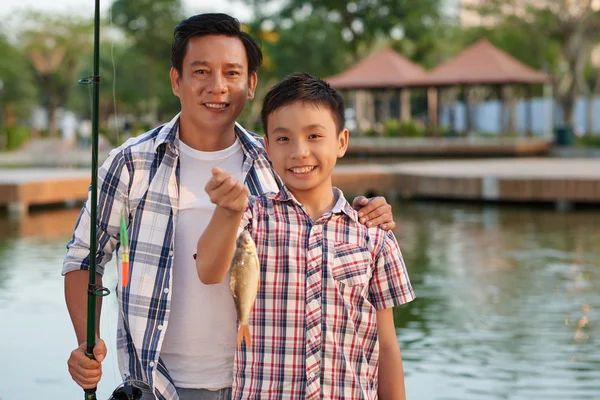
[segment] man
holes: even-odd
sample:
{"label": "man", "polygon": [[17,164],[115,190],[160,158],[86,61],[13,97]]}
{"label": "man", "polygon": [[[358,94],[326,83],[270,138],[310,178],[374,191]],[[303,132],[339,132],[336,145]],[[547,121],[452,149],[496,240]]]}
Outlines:
{"label": "man", "polygon": [[[153,388],[153,394],[147,394],[149,399],[217,399],[230,397],[236,339],[235,334],[236,314],[226,282],[209,287],[199,283],[192,258],[197,242],[215,209],[203,188],[211,176],[212,168],[218,166],[227,169],[255,195],[279,191],[281,183],[266,157],[262,140],[235,122],[248,100],[253,98],[262,54],[256,42],[240,29],[239,21],[225,14],[201,14],[183,21],[175,28],[171,60],[172,64],[170,75],[174,94],[180,98],[181,113],[166,124],[127,142],[111,152],[98,174],[98,283],[114,250],[119,249],[119,223],[121,215],[125,216],[129,231],[131,276],[129,286],[120,285],[117,291],[120,315],[117,339],[119,366],[124,380],[142,380]],[[78,219],[63,267],[66,300],[78,341],[83,344],[72,352],[68,363],[71,376],[83,388],[95,387],[101,376],[101,363],[106,353],[106,348],[97,331],[98,340],[94,351],[97,361],[85,358],[86,311],[90,219],[88,201]],[[384,223],[389,230],[394,227],[389,206],[379,197],[361,209],[365,223],[376,225]]]}

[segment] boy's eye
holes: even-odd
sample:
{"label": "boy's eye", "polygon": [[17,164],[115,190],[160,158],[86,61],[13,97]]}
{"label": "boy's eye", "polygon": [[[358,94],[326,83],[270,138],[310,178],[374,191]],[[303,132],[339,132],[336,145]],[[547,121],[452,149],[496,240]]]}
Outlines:
{"label": "boy's eye", "polygon": [[311,134],[310,136],[309,134],[309,139],[315,139],[321,137],[321,135],[317,134]]}
{"label": "boy's eye", "polygon": [[276,139],[277,142],[281,142],[286,141],[289,139],[286,137],[280,137]]}

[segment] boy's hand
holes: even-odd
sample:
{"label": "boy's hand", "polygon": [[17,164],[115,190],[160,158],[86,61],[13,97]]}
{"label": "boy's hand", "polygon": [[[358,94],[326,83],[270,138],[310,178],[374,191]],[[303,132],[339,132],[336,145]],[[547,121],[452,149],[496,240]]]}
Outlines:
{"label": "boy's hand", "polygon": [[205,190],[209,196],[210,200],[220,208],[233,214],[244,213],[248,204],[248,188],[241,182],[237,180],[230,174],[215,166],[212,170],[212,177],[206,185]]}
{"label": "boy's hand", "polygon": [[353,200],[353,208],[359,212],[359,221],[369,227],[378,226],[385,230],[391,230],[395,228],[396,224],[393,219],[393,215],[391,206],[387,202],[385,198],[381,196],[369,199],[363,196],[359,196]]}

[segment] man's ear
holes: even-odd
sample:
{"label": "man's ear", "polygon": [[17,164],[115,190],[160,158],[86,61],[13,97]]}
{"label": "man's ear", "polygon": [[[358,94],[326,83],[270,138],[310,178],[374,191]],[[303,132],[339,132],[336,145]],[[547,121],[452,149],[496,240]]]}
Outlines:
{"label": "man's ear", "polygon": [[170,77],[172,88],[173,94],[178,97],[179,97],[180,82],[179,84],[180,77],[178,71],[173,67],[171,67],[170,72]]}
{"label": "man's ear", "polygon": [[258,80],[258,76],[256,72],[254,72],[249,76],[248,87],[248,94],[247,98],[248,100],[252,100],[255,96],[255,92]]}
{"label": "man's ear", "polygon": [[338,149],[337,156],[338,158],[342,158],[344,156],[348,146],[349,134],[348,130],[347,129],[343,129],[338,136]]}

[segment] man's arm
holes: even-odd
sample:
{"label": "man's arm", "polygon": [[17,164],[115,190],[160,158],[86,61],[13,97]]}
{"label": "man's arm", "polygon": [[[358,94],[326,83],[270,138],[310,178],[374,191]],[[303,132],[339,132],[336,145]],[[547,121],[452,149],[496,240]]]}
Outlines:
{"label": "man's arm", "polygon": [[248,189],[243,183],[238,181],[228,173],[218,168],[214,168],[212,178],[207,184],[205,189],[213,203],[217,205],[210,222],[198,241],[196,259],[197,272],[200,279],[204,284],[214,284],[222,282],[226,275],[233,257],[238,228],[248,203]]}
{"label": "man's arm", "polygon": [[379,345],[379,386],[378,395],[381,400],[406,400],[404,376],[400,349],[394,323],[392,307],[386,309],[377,311],[377,325]]}
{"label": "man's arm", "polygon": [[[69,371],[74,381],[84,389],[95,387],[101,378],[102,372],[100,363],[106,357],[106,348],[104,343],[100,338],[99,320],[100,322],[101,298],[97,298],[96,324],[96,344],[94,348],[94,354],[95,360],[90,360],[85,354],[85,345],[87,333],[87,295],[89,274],[91,213],[89,209],[91,192],[76,224],[72,240],[67,246],[68,251],[63,266],[65,299],[77,340],[78,346],[71,352],[68,362]],[[113,151],[98,172],[98,209],[97,224],[98,252],[101,256],[97,265],[96,284],[102,284],[101,277],[106,263],[110,260],[119,240],[119,230],[120,218],[128,189],[129,177],[127,169],[124,165],[123,159],[118,151]],[[111,193],[102,192],[109,189]]]}

